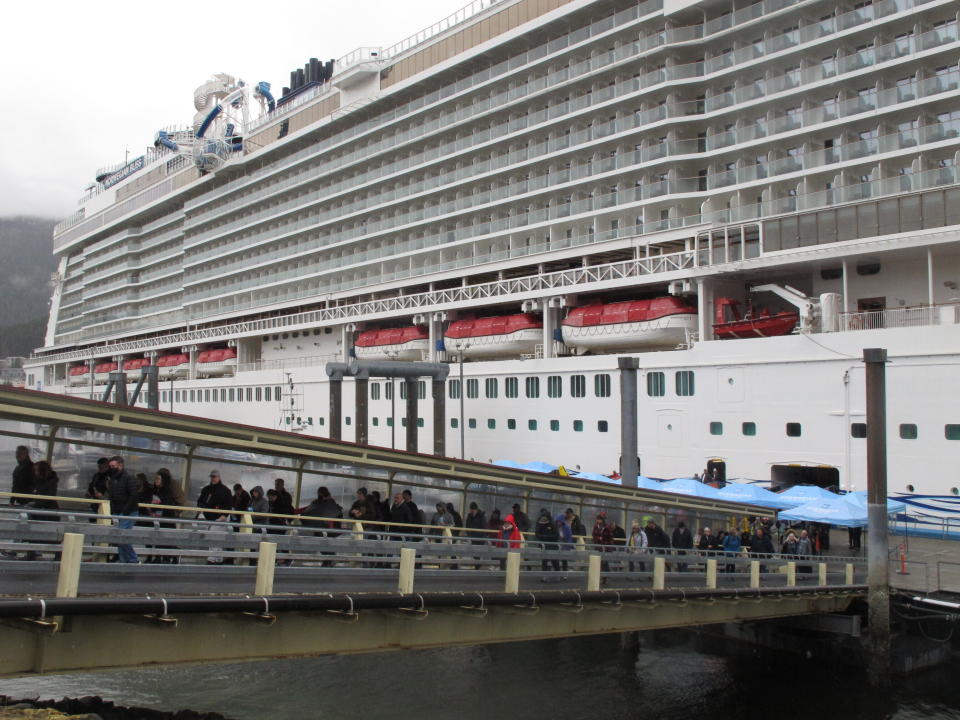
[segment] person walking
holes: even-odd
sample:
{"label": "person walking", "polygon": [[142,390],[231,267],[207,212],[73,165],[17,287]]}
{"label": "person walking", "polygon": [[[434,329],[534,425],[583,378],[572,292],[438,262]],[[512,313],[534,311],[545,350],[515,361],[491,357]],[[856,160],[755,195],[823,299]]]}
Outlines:
{"label": "person walking", "polygon": [[[211,522],[226,522],[233,507],[233,497],[229,489],[223,484],[221,476],[218,470],[212,470],[209,477],[210,483],[202,489],[197,502],[197,506],[208,510],[202,514],[205,519]],[[219,565],[224,563],[223,557],[220,553],[222,548],[210,548],[214,551],[207,559],[207,565]],[[208,529],[223,531],[226,528],[219,528],[212,524]]]}
{"label": "person walking", "polygon": [[[554,552],[558,550],[559,534],[554,524],[549,512],[546,508],[541,508],[535,527],[535,536],[540,544],[541,550]],[[560,572],[560,563],[559,559],[555,558],[548,560],[544,558],[541,562],[542,571],[548,571],[551,565],[554,571]]]}
{"label": "person walking", "polygon": [[[34,465],[30,458],[29,449],[23,445],[19,445],[15,451],[16,465],[12,473],[11,493],[35,494],[35,478]],[[24,505],[30,502],[30,498],[10,498],[10,505]]]}
{"label": "person walking", "polygon": [[[725,534],[722,543],[722,548],[726,556],[731,558],[735,557],[740,553],[741,547],[740,538],[736,530],[732,530]],[[728,562],[725,569],[726,573],[733,573],[736,569],[735,564]]]}
{"label": "person walking", "polygon": [[627,541],[627,546],[631,559],[628,561],[629,571],[634,572],[636,566],[640,573],[646,570],[645,562],[639,559],[647,552],[648,540],[646,534],[642,528],[639,520],[634,520],[631,525],[631,533]]}
{"label": "person walking", "polygon": [[[686,555],[688,550],[693,550],[693,537],[690,531],[686,526],[685,521],[680,521],[674,530],[672,536],[672,547],[677,550],[677,555]],[[677,568],[678,572],[685,572],[687,568],[687,563],[677,562]]]}
{"label": "person walking", "polygon": [[[110,490],[111,514],[119,516],[118,525],[120,531],[129,530],[134,526],[134,517],[138,516],[139,483],[133,476],[124,469],[124,461],[122,457],[117,455],[110,458],[108,464],[110,479]],[[118,562],[127,563],[139,563],[139,559],[132,545],[128,543],[117,543]]]}

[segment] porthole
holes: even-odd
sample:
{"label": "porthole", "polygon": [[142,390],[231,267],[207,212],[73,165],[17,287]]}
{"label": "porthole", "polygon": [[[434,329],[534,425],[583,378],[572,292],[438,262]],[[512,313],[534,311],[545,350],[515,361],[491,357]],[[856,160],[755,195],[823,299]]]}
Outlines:
{"label": "porthole", "polygon": [[907,492],[913,493],[915,491],[914,486],[915,485],[909,484],[906,487]]}
{"label": "porthole", "polygon": [[960,489],[959,491],[957,487],[952,487],[951,489],[951,493],[956,496],[956,495],[960,495]]}

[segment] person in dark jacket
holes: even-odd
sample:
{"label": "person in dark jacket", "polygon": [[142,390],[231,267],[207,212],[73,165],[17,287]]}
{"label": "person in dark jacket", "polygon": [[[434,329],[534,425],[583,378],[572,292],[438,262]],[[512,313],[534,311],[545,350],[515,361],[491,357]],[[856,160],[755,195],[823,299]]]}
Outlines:
{"label": "person in dark jacket", "polygon": [[[13,471],[11,493],[34,494],[35,490],[34,465],[30,458],[29,450],[26,446],[20,445],[15,449],[15,456],[17,463]],[[24,505],[30,502],[30,498],[10,498],[10,505]]]}
{"label": "person in dark jacket", "polygon": [[356,498],[349,510],[349,517],[355,520],[363,521],[375,519],[375,512],[370,501],[366,487],[361,487],[356,492]]}
{"label": "person in dark jacket", "polygon": [[283,478],[275,478],[275,485],[274,489],[277,491],[281,506],[293,508],[293,499],[289,492],[286,491],[284,486],[285,484]]}
{"label": "person in dark jacket", "polygon": [[[107,457],[101,457],[97,462],[97,470],[92,476],[85,494],[85,497],[97,500],[103,500],[107,498],[109,493],[109,462]],[[91,504],[90,507],[93,513],[98,513],[100,508],[99,504]]]}
{"label": "person in dark jacket", "polygon": [[[547,508],[541,508],[535,527],[535,535],[541,546],[541,549],[547,551],[558,551],[559,534]],[[560,568],[559,559],[555,558],[551,560],[542,559],[542,571],[550,570],[549,565],[552,565],[554,571],[559,572]]]}
{"label": "person in dark jacket", "polygon": [[458,537],[461,533],[461,531],[457,529],[464,527],[463,519],[452,503],[446,503],[446,508],[449,514],[453,517],[454,523],[454,527],[453,534]]}
{"label": "person in dark jacket", "polygon": [[484,544],[484,539],[488,537],[488,534],[481,531],[487,528],[487,521],[485,515],[476,502],[471,502],[469,508],[468,514],[465,519],[465,527],[468,529],[466,533],[468,537],[474,538],[470,544]]}
{"label": "person in dark jacket", "polygon": [[[248,510],[250,503],[250,495],[244,489],[240,483],[235,483],[233,487],[233,508],[236,513],[246,512]],[[235,521],[239,521],[239,517],[235,515]]]}
{"label": "person in dark jacket", "polygon": [[230,491],[223,483],[218,469],[210,472],[210,483],[202,489],[197,502],[197,507],[211,510],[202,514],[209,521],[226,520],[228,515],[233,508],[233,497]]}
{"label": "person in dark jacket", "polygon": [[[335,536],[340,533],[329,531],[333,529],[339,529],[340,523],[333,521],[343,517],[342,508],[332,497],[327,487],[321,486],[318,490],[317,499],[310,503],[301,514],[303,526],[320,529],[322,530],[313,533],[317,536]],[[306,518],[322,518],[322,520],[315,520]]]}
{"label": "person in dark jacket", "polygon": [[512,507],[513,514],[517,527],[521,533],[526,532],[530,530],[530,522],[529,518],[522,510],[519,504],[514,503]]}
{"label": "person in dark jacket", "polygon": [[[121,531],[131,529],[134,523],[133,517],[138,515],[137,505],[139,498],[139,487],[136,479],[125,471],[123,457],[114,455],[109,461],[111,514],[118,516],[124,516],[118,519],[118,526]],[[139,563],[138,557],[131,544],[125,543],[118,543],[117,548],[119,562],[128,563]]]}
{"label": "person in dark jacket", "polygon": [[[680,521],[672,534],[672,547],[678,550],[678,555],[686,555],[685,551],[693,548],[693,538],[684,521]],[[686,563],[677,563],[677,568],[678,572],[685,572],[687,568]]]}
{"label": "person in dark jacket", "polygon": [[[768,556],[774,554],[774,548],[771,540],[762,526],[756,527],[756,529],[750,545],[750,555],[755,556]],[[760,564],[760,572],[766,572],[765,566]]]}
{"label": "person in dark jacket", "polygon": [[717,549],[718,545],[717,537],[714,535],[709,527],[705,527],[701,533],[699,542],[698,549],[702,551],[713,551]]}
{"label": "person in dark jacket", "polygon": [[[255,513],[269,513],[269,502],[264,493],[262,486],[258,485],[251,489],[250,494],[250,500],[249,511]],[[254,514],[253,519],[254,524],[267,524],[267,518]]]}
{"label": "person in dark jacket", "polygon": [[[184,506],[184,501],[180,488],[174,481],[170,470],[164,467],[157,470],[153,484],[153,496],[158,505],[173,506]],[[156,556],[155,562],[174,564],[179,563],[179,557],[172,555]],[[164,507],[160,512],[160,518],[175,518],[179,516],[179,511]],[[166,529],[174,529],[177,525],[173,522],[161,522],[160,527]],[[157,546],[158,549],[173,549],[175,546]]]}
{"label": "person in dark jacket", "polygon": [[[57,474],[46,460],[42,460],[37,462],[34,466],[35,494],[43,496],[56,496],[58,493],[58,487],[59,479]],[[33,507],[44,509],[58,509],[59,506],[56,500],[42,500],[38,499],[29,504]],[[42,519],[56,519],[52,517],[42,517]]]}
{"label": "person in dark jacket", "polygon": [[395,541],[402,541],[404,538],[402,534],[410,532],[411,528],[404,526],[416,523],[410,503],[406,502],[402,493],[395,493],[393,499],[393,503],[390,508],[389,513],[389,520],[399,525],[391,527],[391,532],[401,533],[390,538]]}

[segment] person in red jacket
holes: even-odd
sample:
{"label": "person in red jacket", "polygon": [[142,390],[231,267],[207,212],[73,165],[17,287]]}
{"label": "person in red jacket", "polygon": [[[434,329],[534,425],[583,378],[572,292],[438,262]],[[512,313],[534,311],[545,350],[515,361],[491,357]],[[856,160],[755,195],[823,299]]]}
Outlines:
{"label": "person in red jacket", "polygon": [[509,514],[505,517],[501,527],[501,539],[509,541],[508,546],[511,549],[519,549],[521,544],[522,534],[515,519],[513,514]]}
{"label": "person in red jacket", "polygon": [[[605,511],[601,511],[598,515],[596,519],[592,534],[595,547],[595,550],[605,553],[613,551],[613,529],[612,524],[607,524],[607,516]],[[609,571],[609,561],[603,560],[601,564],[601,570],[605,572]]]}

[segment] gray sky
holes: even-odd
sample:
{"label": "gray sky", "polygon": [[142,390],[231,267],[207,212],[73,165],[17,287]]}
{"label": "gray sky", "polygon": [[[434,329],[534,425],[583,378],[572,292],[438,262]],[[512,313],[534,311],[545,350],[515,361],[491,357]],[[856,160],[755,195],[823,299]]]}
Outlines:
{"label": "gray sky", "polygon": [[325,60],[339,57],[361,46],[389,46],[429,26],[466,5],[469,0],[416,0],[407,3],[382,0],[324,0],[207,2],[179,4],[146,3],[141,0],[92,0],[88,2],[28,0],[4,4],[4,32],[0,47],[0,77],[4,99],[0,131],[0,216],[33,214],[61,218],[73,212],[85,186],[92,182],[97,168],[123,162],[127,148],[132,158],[152,144],[155,131],[168,125],[190,125],[194,116],[193,91],[213,73],[224,72],[251,82],[269,81],[276,98],[289,82],[289,72],[313,56]]}

